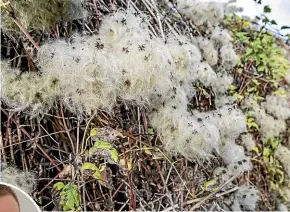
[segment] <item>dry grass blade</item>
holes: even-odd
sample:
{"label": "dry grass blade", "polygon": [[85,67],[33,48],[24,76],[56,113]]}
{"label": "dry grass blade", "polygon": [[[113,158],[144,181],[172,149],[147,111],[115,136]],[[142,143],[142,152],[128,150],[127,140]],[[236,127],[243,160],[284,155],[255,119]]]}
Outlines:
{"label": "dry grass blade", "polygon": [[197,209],[198,208],[204,203],[208,200],[213,197],[223,188],[229,183],[236,179],[240,174],[239,172],[238,174],[237,174],[233,176],[221,186],[215,191],[211,193],[207,196],[201,200],[201,201],[194,205],[191,209],[192,211]]}

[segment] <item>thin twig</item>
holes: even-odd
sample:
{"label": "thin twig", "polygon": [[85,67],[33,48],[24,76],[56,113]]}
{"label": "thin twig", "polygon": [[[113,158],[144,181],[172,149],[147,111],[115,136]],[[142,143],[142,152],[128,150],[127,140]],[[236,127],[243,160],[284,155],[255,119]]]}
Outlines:
{"label": "thin twig", "polygon": [[90,124],[93,119],[97,114],[98,113],[94,113],[88,121],[86,125],[86,126],[83,136],[82,141],[82,145],[81,143],[82,148],[80,152],[81,152],[81,155],[84,151],[85,145],[84,147],[85,142],[86,134],[90,125]]}
{"label": "thin twig", "polygon": [[[61,170],[56,164],[52,158],[45,152],[41,146],[41,145],[36,142],[35,143],[35,144],[37,147],[44,155],[55,167],[56,165],[56,169],[60,172],[61,172]],[[32,136],[22,127],[12,118],[11,117],[11,121],[15,123],[19,128],[29,139],[34,140],[37,138],[32,138]],[[1,111],[7,116],[9,116],[7,112],[3,110]]]}
{"label": "thin twig", "polygon": [[223,188],[229,183],[233,181],[235,179],[241,174],[239,173],[238,173],[232,177],[226,182],[215,191],[211,193],[207,196],[204,198],[199,202],[193,206],[193,207],[189,210],[192,211],[198,208],[206,201],[215,195]]}
{"label": "thin twig", "polygon": [[11,126],[11,122],[10,117],[8,117],[7,126],[7,135],[10,147],[10,153],[11,159],[15,165],[15,160],[13,148],[12,143],[13,143],[12,141]]}
{"label": "thin twig", "polygon": [[232,188],[226,191],[216,194],[216,196],[217,198],[222,196],[233,192],[239,189],[237,188],[239,187],[235,187],[233,188]]}
{"label": "thin twig", "polygon": [[[17,134],[19,143],[18,147],[19,146],[21,157],[22,164],[23,170],[29,171],[28,170],[28,169],[25,157],[25,153],[23,149],[22,144],[20,143],[22,139],[22,136],[21,131],[17,126]],[[19,123],[20,123],[19,118],[15,115],[16,122]]]}
{"label": "thin twig", "polygon": [[64,117],[64,115],[63,106],[61,102],[60,107],[61,112],[63,123],[65,125],[63,125],[65,129],[66,133],[67,134],[71,144],[71,148],[74,154],[75,154],[76,150],[75,151],[74,143],[72,139],[66,123],[66,121]]}
{"label": "thin twig", "polygon": [[[184,205],[184,206],[187,205],[198,202],[202,200],[202,198],[198,198],[196,199],[190,200],[185,202]],[[164,212],[171,211],[172,210],[179,207],[179,204],[175,204],[175,205],[165,209],[166,210],[161,211]]]}
{"label": "thin twig", "polygon": [[43,193],[43,191],[47,189],[58,177],[61,173],[60,171],[52,180],[41,189],[42,190],[38,192],[37,195],[41,195],[39,194]]}
{"label": "thin twig", "polygon": [[[172,205],[173,208],[174,206],[174,204],[171,193],[170,193],[165,180],[162,173],[159,165],[157,161],[155,159],[154,161],[157,167],[159,174],[161,178],[166,191],[167,196],[169,199]],[[174,208],[173,210],[175,211]]]}
{"label": "thin twig", "polygon": [[[0,157],[3,156],[3,160],[6,165],[7,162],[5,150],[3,147],[4,147],[2,133],[0,130],[0,148],[1,152]],[[1,160],[2,162],[2,158],[0,158]]]}
{"label": "thin twig", "polygon": [[8,2],[7,6],[9,14],[10,17],[13,21],[20,29],[29,40],[34,46],[38,51],[40,48],[40,47],[34,40],[30,35],[23,25],[21,23],[17,18],[15,15],[14,9],[13,8],[10,2],[9,1],[5,1],[7,4]]}
{"label": "thin twig", "polygon": [[151,0],[153,5],[156,12],[157,19],[159,26],[161,35],[164,40],[165,38],[165,36],[163,30],[162,23],[160,18],[160,14],[158,9],[156,5],[156,2],[153,0]]}

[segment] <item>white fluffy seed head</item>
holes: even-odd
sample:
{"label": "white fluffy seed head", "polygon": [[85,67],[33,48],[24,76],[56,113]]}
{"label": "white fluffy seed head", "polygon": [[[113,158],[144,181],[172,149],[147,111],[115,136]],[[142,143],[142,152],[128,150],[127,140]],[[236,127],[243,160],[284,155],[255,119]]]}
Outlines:
{"label": "white fluffy seed head", "polygon": [[198,37],[196,38],[200,49],[201,49],[203,57],[204,57],[208,64],[212,66],[217,64],[218,60],[218,52],[215,48],[213,41],[208,38]]}
{"label": "white fluffy seed head", "polygon": [[240,186],[238,190],[232,195],[233,200],[233,204],[231,207],[233,211],[239,211],[243,210],[248,211],[254,211],[259,200],[259,191],[257,190],[252,186]]}
{"label": "white fluffy seed head", "polygon": [[233,143],[231,144],[222,145],[220,148],[220,154],[224,161],[226,165],[233,163],[237,163],[238,161],[242,161],[245,157],[244,147],[237,145]]}
{"label": "white fluffy seed head", "polygon": [[[221,145],[225,139],[232,145],[239,134],[246,129],[245,118],[240,111],[229,106],[233,101],[225,94],[233,79],[223,71],[217,73],[214,69],[219,70],[225,67],[220,67],[216,60],[221,57],[226,68],[234,66],[232,47],[228,42],[221,43],[222,38],[212,35],[210,39],[196,38],[197,43],[191,43],[184,37],[174,38],[169,36],[166,40],[152,36],[145,16],[139,15],[134,15],[131,10],[125,11],[120,10],[103,20],[98,36],[82,37],[78,35],[73,36],[70,42],[57,41],[43,45],[38,53],[38,64],[40,68],[42,77],[30,74],[23,75],[24,81],[16,88],[22,90],[27,86],[31,90],[21,103],[26,107],[33,105],[34,111],[40,110],[43,106],[40,101],[35,101],[36,86],[40,86],[43,97],[50,103],[55,99],[62,101],[67,109],[75,113],[83,115],[97,109],[111,110],[115,103],[117,98],[127,102],[148,106],[151,125],[159,131],[166,150],[174,154],[180,154],[191,160],[207,159],[215,153],[226,154],[222,152]],[[194,83],[200,82],[207,87],[212,86],[216,93],[216,102],[217,110],[205,113],[194,111],[188,111],[188,105],[195,93]],[[223,15],[222,7],[215,4],[193,1],[199,10],[189,8],[185,9],[195,21],[215,25]],[[15,98],[17,91],[10,92],[7,100]],[[15,76],[7,73],[4,77],[10,78]],[[204,15],[205,20],[195,18]],[[233,155],[224,157],[229,160]],[[202,62],[202,56],[207,60]],[[20,83],[15,79],[13,83]],[[186,4],[192,4],[186,0]],[[26,85],[29,81],[32,85]],[[219,50],[221,44],[223,49]],[[46,104],[44,108],[49,108]]]}
{"label": "white fluffy seed head", "polygon": [[197,64],[195,64],[194,69],[197,70],[197,74],[196,79],[203,83],[203,85],[207,86],[212,86],[217,79],[217,75],[210,65],[204,62]]}
{"label": "white fluffy seed head", "polygon": [[213,178],[218,179],[222,185],[223,184],[226,183],[230,178],[231,177],[229,173],[228,174],[228,170],[224,167],[217,167],[213,172]]}
{"label": "white fluffy seed head", "polygon": [[233,82],[233,77],[225,73],[218,73],[217,76],[217,80],[214,82],[213,87],[214,91],[219,94],[222,94],[226,92],[230,87],[230,86]]}
{"label": "white fluffy seed head", "polygon": [[275,152],[275,156],[281,163],[289,178],[290,178],[290,150],[286,147],[282,145],[279,145],[276,150]]}
{"label": "white fluffy seed head", "polygon": [[[254,100],[252,96],[249,96],[243,103],[244,107],[246,107],[250,110],[252,111],[252,115],[255,119],[256,123],[259,125],[260,129],[259,129],[261,136],[262,142],[266,142],[270,139],[275,137],[279,137],[280,133],[285,132],[286,130],[286,123],[284,119],[276,119],[272,116],[268,114],[267,113],[263,108],[261,108],[259,104]],[[265,104],[261,107],[268,107],[266,102]]]}
{"label": "white fluffy seed head", "polygon": [[273,94],[275,95],[270,95],[266,96],[266,101],[261,104],[261,107],[266,110],[269,114],[271,114],[275,117],[282,120],[286,120],[286,119],[290,118],[290,109],[289,104],[286,97],[284,97],[277,95]]}
{"label": "white fluffy seed head", "polygon": [[[185,38],[180,38],[183,40],[182,41],[172,37],[169,37],[167,41],[168,49],[169,50],[172,57],[173,64],[175,65],[175,70],[172,71],[172,80],[174,84],[174,86],[177,86],[182,82],[186,84],[191,83],[195,80],[197,72],[197,70],[193,68],[195,64],[200,63],[201,57],[201,53],[197,46],[194,45],[188,42],[187,42]],[[171,61],[167,61],[170,62],[171,64]]]}
{"label": "white fluffy seed head", "polygon": [[248,152],[249,150],[249,152],[253,150],[256,145],[256,142],[254,140],[252,135],[248,133],[246,134],[244,134],[241,136],[242,144],[246,149]]}
{"label": "white fluffy seed head", "polygon": [[197,120],[192,118],[189,113],[184,110],[184,108],[180,109],[175,109],[170,106],[166,106],[158,109],[158,112],[150,112],[150,118],[152,126],[156,128],[161,134],[163,143],[165,144],[165,148],[169,151],[175,153],[181,153],[185,157],[190,160],[201,159],[205,159],[212,156],[211,155],[215,147],[217,148],[219,140],[219,134],[218,129],[214,126],[209,124],[205,125],[201,124]]}
{"label": "white fluffy seed head", "polygon": [[215,99],[215,106],[219,109],[226,105],[232,105],[234,102],[235,101],[233,97],[232,96],[228,96],[225,94],[218,94]]}
{"label": "white fluffy seed head", "polygon": [[[134,39],[140,40],[141,39],[144,41],[150,39],[150,35],[148,30],[148,26],[144,20],[147,18],[141,14],[137,16],[133,14],[134,12],[131,8],[126,11],[121,10],[105,18],[99,31],[100,39],[107,45],[112,48],[121,47],[126,44],[133,43],[137,40]],[[143,33],[144,37],[140,37]]]}
{"label": "white fluffy seed head", "polygon": [[256,120],[260,127],[260,132],[262,136],[262,140],[265,142],[266,142],[270,139],[275,137],[279,137],[280,133],[285,132],[286,130],[286,124],[284,120],[277,120],[275,119],[271,116],[267,114],[266,115],[262,115],[258,116],[263,118],[261,119],[257,118]]}
{"label": "white fluffy seed head", "polygon": [[238,61],[237,56],[231,44],[229,44],[221,47],[220,51],[221,61],[222,65],[227,69],[230,69],[236,66],[237,62]]}
{"label": "white fluffy seed head", "polygon": [[232,38],[228,31],[226,29],[222,29],[219,27],[215,27],[213,31],[212,30],[211,39],[215,44],[216,46],[217,47],[225,46],[231,44]]}
{"label": "white fluffy seed head", "polygon": [[[16,17],[20,19],[22,25],[27,29],[51,30],[57,24],[74,20],[81,19],[88,17],[88,13],[85,7],[86,0],[56,0],[49,2],[45,1],[33,0],[25,1],[17,0],[15,1],[11,1],[11,5],[15,12]],[[1,13],[1,28],[8,30],[15,30],[17,26],[16,24],[13,24],[13,22],[7,14],[8,13]],[[33,5],[33,7],[30,6]]]}
{"label": "white fluffy seed head", "polygon": [[246,171],[251,171],[253,167],[249,157],[244,156],[242,160],[242,157],[241,160],[237,162],[233,163],[231,163],[227,166],[228,172],[232,175],[239,174],[237,173],[242,173]]}
{"label": "white fluffy seed head", "polygon": [[37,73],[33,72],[29,72],[21,73],[19,70],[11,68],[8,62],[1,61],[2,75],[2,88],[1,97],[4,102],[8,105],[12,112],[26,111],[31,117],[40,117],[52,107],[58,93],[58,88],[54,87],[53,82],[51,78],[44,78],[40,77]]}
{"label": "white fluffy seed head", "polygon": [[245,116],[241,110],[233,108],[234,107],[229,106],[225,106],[215,112],[215,117],[219,117],[218,125],[220,130],[221,136],[223,138],[226,140],[230,139],[235,140],[240,134],[246,130],[246,120]]}
{"label": "white fluffy seed head", "polygon": [[65,105],[73,112],[81,114],[85,112],[89,113],[96,108],[110,108],[116,101],[117,90],[119,86],[121,75],[120,71],[118,69],[118,61],[116,61],[114,57],[102,50],[97,51],[95,45],[99,41],[95,36],[87,39],[75,36],[72,44],[68,44],[62,41],[55,42],[51,44],[44,45],[40,50],[39,58],[39,64],[42,69],[43,78],[54,77],[58,79],[57,83],[61,90],[61,98]]}
{"label": "white fluffy seed head", "polygon": [[12,166],[9,166],[5,164],[2,164],[2,168],[1,173],[2,178],[1,181],[15,186],[19,188],[28,194],[30,194],[31,195],[34,190],[36,186],[36,180],[35,175],[30,172],[28,172],[22,171]]}
{"label": "white fluffy seed head", "polygon": [[179,12],[183,14],[189,18],[193,21],[195,25],[199,26],[205,24],[203,23],[207,23],[209,26],[216,25],[221,21],[224,16],[224,7],[225,5],[218,2],[211,1],[209,2],[205,2],[197,0],[178,0],[177,5]]}

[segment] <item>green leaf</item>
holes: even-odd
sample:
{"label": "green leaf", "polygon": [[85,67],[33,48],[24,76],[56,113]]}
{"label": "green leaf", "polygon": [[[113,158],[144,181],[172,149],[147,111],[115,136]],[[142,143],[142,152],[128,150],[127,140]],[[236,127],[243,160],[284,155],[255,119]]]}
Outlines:
{"label": "green leaf", "polygon": [[247,119],[247,123],[248,121],[249,123],[254,121],[255,119],[251,117]]}
{"label": "green leaf", "polygon": [[284,172],[279,169],[277,169],[276,172],[276,176],[279,176],[277,177],[278,179],[278,183],[282,184],[284,182],[285,176]]}
{"label": "green leaf", "polygon": [[77,186],[73,185],[70,185],[67,190],[66,192],[66,196],[67,200],[65,204],[65,208],[69,210],[75,210],[79,207],[80,203],[80,197],[78,191]]}
{"label": "green leaf", "polygon": [[281,30],[290,29],[290,26],[283,26],[282,25]]}
{"label": "green leaf", "polygon": [[151,151],[151,148],[150,148],[145,145],[143,147],[144,152],[149,155],[153,155]]}
{"label": "green leaf", "polygon": [[116,149],[114,148],[113,147],[111,143],[100,140],[97,140],[92,148],[90,148],[88,153],[90,158],[97,150],[98,149],[99,149],[109,152],[113,161],[118,162],[118,153]]}
{"label": "green leaf", "polygon": [[86,169],[95,170],[93,171],[98,170],[98,168],[95,164],[87,162],[83,164],[81,168],[81,170],[88,170]]}
{"label": "green leaf", "polygon": [[210,180],[204,183],[201,187],[203,190],[210,191],[211,190],[213,186],[217,184],[217,182],[214,178],[213,180]]}
{"label": "green leaf", "polygon": [[92,128],[90,131],[90,135],[91,137],[94,136],[98,135],[99,133],[97,129],[98,128]]}
{"label": "green leaf", "polygon": [[118,153],[116,149],[113,149],[109,151],[113,160],[116,162],[118,162]]}
{"label": "green leaf", "polygon": [[240,100],[244,99],[244,96],[239,94],[240,93],[234,93],[233,97],[235,101],[236,100]]}
{"label": "green leaf", "polygon": [[148,134],[154,134],[154,132],[153,128],[148,128]]}
{"label": "green leaf", "polygon": [[269,23],[271,21],[266,17],[261,21],[264,23]]}
{"label": "green leaf", "polygon": [[94,178],[98,180],[102,180],[101,173],[101,172],[96,170],[94,174],[93,175]]}
{"label": "green leaf", "polygon": [[253,150],[255,152],[257,153],[255,154],[259,154],[259,150],[258,147],[254,147]]}
{"label": "green leaf", "polygon": [[273,138],[268,141],[270,146],[275,149],[279,144],[280,142],[280,140],[276,138]]}
{"label": "green leaf", "polygon": [[257,88],[255,87],[250,87],[246,90],[250,93],[254,91],[256,91]]}
{"label": "green leaf", "polygon": [[237,71],[239,72],[237,73],[242,73],[244,70],[241,68],[240,67]]}
{"label": "green leaf", "polygon": [[269,5],[265,5],[267,6],[264,6],[264,13],[271,13],[271,9]]}
{"label": "green leaf", "polygon": [[266,98],[256,95],[252,98],[254,98],[254,100],[259,101],[257,102],[262,101]]}
{"label": "green leaf", "polygon": [[252,81],[255,85],[259,85],[261,84],[257,81],[259,80],[254,79]]}
{"label": "green leaf", "polygon": [[247,48],[245,55],[246,56],[250,55],[253,51],[253,49],[251,48]]}
{"label": "green leaf", "polygon": [[266,68],[265,66],[261,65],[260,66],[259,65],[257,69],[258,71],[259,72],[264,72]]}
{"label": "green leaf", "polygon": [[76,211],[81,209],[80,206],[80,197],[78,187],[77,185],[71,184],[70,183],[65,185],[64,186],[61,192],[60,193],[60,203],[59,203],[62,207],[64,211]]}
{"label": "green leaf", "polygon": [[267,59],[267,55],[264,53],[262,53],[258,55],[261,59]]}
{"label": "green leaf", "polygon": [[279,187],[279,185],[278,185],[272,181],[270,181],[270,189],[277,190]]}
{"label": "green leaf", "polygon": [[274,20],[272,20],[271,23],[273,25],[277,25],[277,22]]}
{"label": "green leaf", "polygon": [[233,91],[237,89],[237,86],[233,85],[230,85],[230,90],[231,90]]}
{"label": "green leaf", "polygon": [[271,154],[271,150],[270,149],[265,147],[263,150],[263,156],[265,157],[269,157]]}
{"label": "green leaf", "polygon": [[58,182],[54,184],[53,188],[54,188],[58,191],[60,191],[62,189],[64,189],[62,188],[66,185],[62,182]]}
{"label": "green leaf", "polygon": [[280,96],[283,97],[287,96],[286,95],[286,94],[285,90],[279,89],[275,91],[272,93]]}
{"label": "green leaf", "polygon": [[96,165],[92,163],[87,162],[83,164],[81,168],[81,170],[91,170],[95,171],[93,175],[91,176],[93,177],[98,180],[99,180],[103,179],[101,177],[101,171]]}
{"label": "green leaf", "polygon": [[259,125],[258,127],[257,123],[254,122],[255,119],[251,117],[247,119],[247,123],[246,123],[249,129],[250,128],[254,128],[258,130],[259,130]]}

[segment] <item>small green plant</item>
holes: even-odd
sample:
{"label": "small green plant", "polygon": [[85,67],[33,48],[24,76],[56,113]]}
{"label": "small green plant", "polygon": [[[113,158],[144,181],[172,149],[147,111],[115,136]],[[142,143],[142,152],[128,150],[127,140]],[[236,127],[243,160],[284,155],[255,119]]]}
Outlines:
{"label": "small green plant", "polygon": [[258,148],[256,148],[255,152],[261,156],[261,160],[260,162],[266,167],[267,173],[269,177],[270,189],[277,191],[283,199],[286,199],[285,195],[283,194],[282,189],[285,183],[285,174],[279,161],[275,158],[274,154],[276,149],[280,143],[280,139],[278,138],[273,138],[268,140],[264,145],[263,143],[262,151],[260,154]]}
{"label": "small green plant", "polygon": [[235,101],[240,101],[244,99],[244,96],[239,93],[238,88],[237,86],[233,85],[231,85],[230,88],[230,95],[232,95]]}
{"label": "small green plant", "polygon": [[91,139],[96,142],[94,144],[87,152],[86,150],[86,154],[88,157],[92,157],[95,153],[108,156],[110,160],[116,163],[118,162],[118,152],[113,146],[111,143],[98,139],[98,135],[102,134],[99,132],[98,132],[97,128],[93,128],[90,130],[90,134],[89,136],[86,140],[86,145],[87,147],[88,140]]}
{"label": "small green plant", "polygon": [[100,140],[96,140],[93,147],[91,147],[88,151],[88,155],[89,157],[93,156],[93,155],[97,150],[101,150],[102,151],[107,155],[106,153],[109,153],[109,157],[115,162],[118,162],[118,154],[117,150],[113,147],[111,143]]}
{"label": "small green plant", "polygon": [[54,184],[54,189],[60,192],[60,200],[59,204],[63,209],[65,211],[79,211],[81,210],[80,203],[80,197],[79,190],[78,186],[72,183],[64,184],[63,182],[59,182]]}
{"label": "small green plant", "polygon": [[259,130],[259,126],[258,125],[255,121],[255,119],[251,117],[247,117],[247,123],[246,123],[248,128],[252,128],[258,130]]}
{"label": "small green plant", "polygon": [[[107,141],[100,140],[98,136],[102,135],[101,131],[100,133],[97,128],[93,128],[90,130],[90,134],[89,136],[86,140],[86,146],[90,138],[93,142],[94,140],[94,145],[86,151],[85,151],[83,155],[90,159],[95,157],[96,156],[102,156],[110,163],[120,163],[119,158],[118,152],[113,146],[110,142],[105,142]],[[102,175],[106,170],[106,162],[101,164],[98,167],[95,163],[87,162],[86,162],[82,165],[81,170],[89,174],[87,175],[94,178],[99,181],[97,182],[104,183],[104,178],[103,180]]]}
{"label": "small green plant", "polygon": [[254,111],[253,113],[253,111],[249,111],[245,114],[247,119],[246,125],[247,123],[247,127],[250,131],[251,128],[256,130],[259,131],[259,127],[257,123],[255,122],[255,118],[253,116]]}
{"label": "small green plant", "polygon": [[245,113],[246,119],[247,130],[250,131],[254,130],[259,131],[259,125],[255,122],[255,118],[253,116],[253,111],[249,111]]}
{"label": "small green plant", "polygon": [[224,23],[233,32],[233,38],[238,45],[236,50],[239,54],[239,61],[236,72],[246,78],[245,84],[241,85],[246,87],[243,92],[239,92],[235,89],[240,86],[231,89],[231,95],[237,100],[242,100],[243,98],[252,94],[260,98],[264,90],[265,86],[271,87],[272,90],[277,90],[279,82],[287,75],[290,65],[282,49],[277,45],[279,42],[278,38],[272,33],[264,29],[268,26],[275,25],[277,24],[274,20],[270,21],[265,14],[272,12],[270,6],[265,6],[264,13],[261,18],[263,23],[259,30],[254,30],[251,28],[253,25],[252,21],[246,20],[236,15],[234,15],[225,19]]}

